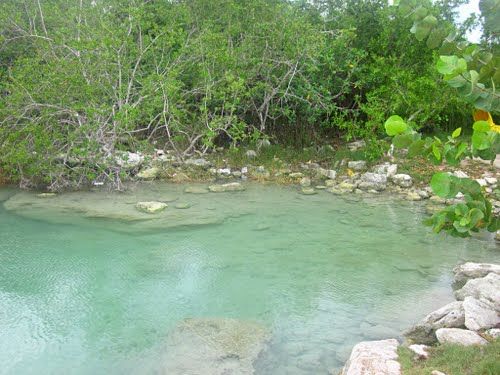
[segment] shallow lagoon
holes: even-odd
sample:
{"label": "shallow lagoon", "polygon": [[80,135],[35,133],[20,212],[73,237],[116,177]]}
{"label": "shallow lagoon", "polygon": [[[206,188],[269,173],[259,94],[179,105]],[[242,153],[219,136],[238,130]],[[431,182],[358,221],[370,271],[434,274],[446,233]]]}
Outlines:
{"label": "shallow lagoon", "polygon": [[[452,300],[451,270],[455,264],[464,260],[498,262],[500,257],[497,245],[489,238],[463,240],[434,235],[420,223],[424,216],[423,204],[395,200],[387,196],[359,196],[339,197],[326,192],[311,196],[299,195],[295,188],[249,185],[246,192],[195,194],[183,193],[184,186],[151,183],[132,187],[125,193],[88,192],[41,198],[34,194],[2,189],[0,193],[0,274],[0,373],[11,374],[155,374],[164,372],[165,342],[170,331],[183,319],[194,317],[223,317],[257,321],[271,331],[272,337],[267,349],[255,364],[257,374],[321,374],[341,367],[354,343],[363,340],[393,337],[432,310]],[[134,206],[138,200],[154,200],[170,202],[166,211],[157,215],[138,213]],[[176,202],[191,204],[189,209],[174,209]]]}

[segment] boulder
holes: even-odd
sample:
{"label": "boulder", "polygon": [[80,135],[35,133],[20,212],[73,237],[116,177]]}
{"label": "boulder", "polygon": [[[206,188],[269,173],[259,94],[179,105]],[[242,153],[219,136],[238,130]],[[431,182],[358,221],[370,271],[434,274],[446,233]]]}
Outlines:
{"label": "boulder", "polygon": [[370,172],[366,172],[361,177],[361,181],[358,186],[360,189],[367,190],[372,189],[377,191],[381,191],[386,189],[387,185],[387,176],[384,174],[378,174]]}
{"label": "boulder", "polygon": [[498,312],[500,312],[500,275],[495,273],[490,273],[482,278],[472,279],[468,281],[463,287],[455,292],[455,297],[459,300],[463,300],[467,297],[473,297],[486,303],[492,306],[492,308]]}
{"label": "boulder", "polygon": [[355,171],[361,171],[365,169],[366,169],[367,164],[366,161],[362,160],[358,160],[360,161],[349,161],[348,164],[348,168],[349,168]]}
{"label": "boulder", "polygon": [[500,324],[500,314],[494,310],[493,306],[483,300],[479,300],[473,297],[465,297],[463,304],[464,311],[465,315],[465,326],[470,330],[476,331],[495,327]]}
{"label": "boulder", "polygon": [[404,333],[405,337],[417,343],[424,344],[432,344],[436,342],[435,330],[442,328],[447,328],[464,327],[465,321],[465,315],[463,307],[463,302],[459,301],[454,301],[429,314],[420,322]]}
{"label": "boulder", "polygon": [[490,273],[495,273],[500,275],[500,265],[484,263],[478,263],[468,262],[457,266],[453,269],[454,277],[453,285],[455,289],[463,287],[467,281],[471,279],[480,278],[484,277]]}
{"label": "boulder", "polygon": [[399,345],[397,339],[390,339],[386,340],[361,342],[355,345],[352,351],[349,359],[342,371],[342,375],[366,375],[370,374],[397,375],[401,375],[401,367],[398,361],[397,349]]}
{"label": "boulder", "polygon": [[139,202],[136,204],[136,208],[140,211],[147,213],[153,214],[156,213],[163,211],[168,206],[166,203],[154,201],[148,201],[144,202]]}
{"label": "boulder", "polygon": [[232,319],[214,318],[185,319],[169,334],[165,347],[165,354],[162,360],[162,374],[216,375],[229,374],[247,375],[254,374],[255,370],[253,364],[261,352],[265,351],[269,337],[269,332],[263,327],[256,323]]}
{"label": "boulder", "polygon": [[245,188],[242,184],[237,182],[232,182],[234,183],[230,183],[218,185],[210,185],[208,188],[210,192],[216,192],[214,193],[225,192],[241,191],[245,190]]}
{"label": "boulder", "polygon": [[456,328],[441,328],[436,331],[436,336],[439,343],[444,344],[455,344],[467,346],[476,345],[484,345],[489,342],[475,332],[469,330]]}
{"label": "boulder", "polygon": [[396,175],[392,176],[392,180],[395,185],[405,188],[408,188],[412,186],[413,184],[412,177],[406,174],[394,174]]}
{"label": "boulder", "polygon": [[138,178],[140,179],[147,180],[151,180],[157,178],[160,173],[160,169],[156,167],[152,167],[140,171],[137,175]]}

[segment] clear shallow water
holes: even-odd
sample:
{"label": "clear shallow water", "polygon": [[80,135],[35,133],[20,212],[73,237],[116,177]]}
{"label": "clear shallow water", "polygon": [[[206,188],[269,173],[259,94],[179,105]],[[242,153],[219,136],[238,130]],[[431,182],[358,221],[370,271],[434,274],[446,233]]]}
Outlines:
{"label": "clear shallow water", "polygon": [[[500,253],[493,241],[461,240],[437,236],[421,225],[423,206],[415,203],[392,201],[388,197],[340,198],[325,192],[314,196],[301,196],[292,188],[252,186],[245,192],[198,195],[183,194],[183,186],[147,185],[124,194],[80,193],[54,198],[36,198],[31,194],[19,193],[0,207],[0,374],[162,374],[163,345],[170,331],[183,319],[193,317],[225,317],[257,321],[269,329],[273,335],[268,349],[255,364],[258,374],[321,374],[340,367],[355,343],[362,340],[393,337],[432,310],[451,300],[451,268],[460,261],[500,261]],[[191,209],[177,210],[171,205],[158,219],[145,215],[136,216],[133,204],[143,198],[167,198],[193,204]],[[13,193],[0,190],[0,201]],[[122,219],[116,212],[128,212]]]}

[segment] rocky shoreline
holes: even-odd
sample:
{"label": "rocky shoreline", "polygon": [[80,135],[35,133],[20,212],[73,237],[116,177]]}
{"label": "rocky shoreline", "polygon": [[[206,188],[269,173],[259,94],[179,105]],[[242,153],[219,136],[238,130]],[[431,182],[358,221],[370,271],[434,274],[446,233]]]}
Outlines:
{"label": "rocky shoreline", "polygon": [[[419,360],[426,360],[429,356],[430,345],[438,344],[454,344],[466,346],[475,345],[488,345],[490,341],[500,337],[500,265],[468,262],[454,268],[454,287],[456,300],[429,314],[421,321],[404,333],[406,341],[403,345],[407,346]],[[348,361],[341,372],[342,375],[400,375],[402,372],[398,357],[399,342],[395,339],[362,342],[355,345]],[[432,375],[444,375],[436,370]]]}

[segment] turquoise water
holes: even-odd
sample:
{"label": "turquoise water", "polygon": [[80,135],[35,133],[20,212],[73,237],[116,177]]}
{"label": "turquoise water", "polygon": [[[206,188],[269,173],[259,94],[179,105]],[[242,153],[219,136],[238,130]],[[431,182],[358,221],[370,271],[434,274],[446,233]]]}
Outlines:
{"label": "turquoise water", "polygon": [[[0,241],[0,374],[163,374],[164,344],[170,331],[183,319],[194,317],[226,317],[259,322],[271,332],[272,337],[267,349],[254,364],[258,374],[325,374],[342,366],[354,343],[363,340],[395,337],[428,312],[452,300],[451,268],[460,261],[500,261],[500,253],[491,238],[463,240],[434,235],[420,223],[424,215],[423,204],[396,201],[386,196],[340,198],[326,192],[313,196],[300,196],[295,189],[249,185],[246,192],[195,195],[183,193],[183,186],[152,184],[133,188],[124,194],[92,192],[67,194],[51,198],[41,198],[29,193],[0,190]],[[164,213],[157,215],[137,214],[134,202],[153,198],[171,202]],[[190,203],[192,208],[182,210],[174,208],[175,202]]]}

